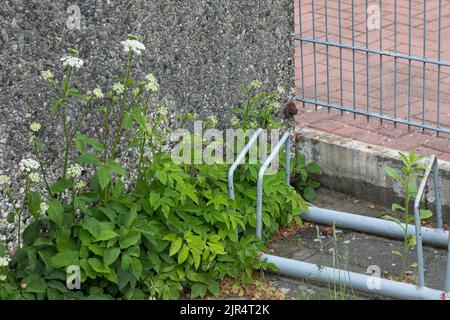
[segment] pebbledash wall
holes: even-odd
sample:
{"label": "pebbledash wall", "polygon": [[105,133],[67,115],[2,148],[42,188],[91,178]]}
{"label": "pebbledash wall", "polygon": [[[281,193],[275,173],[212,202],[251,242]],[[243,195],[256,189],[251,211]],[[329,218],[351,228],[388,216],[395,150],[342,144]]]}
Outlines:
{"label": "pebbledash wall", "polygon": [[[48,69],[54,71],[58,78],[62,76],[63,68],[60,59],[69,47],[77,48],[85,64],[75,77],[86,90],[101,86],[105,91],[114,83],[113,75],[122,71],[125,57],[119,44],[130,33],[137,35],[147,48],[134,65],[133,71],[139,78],[152,71],[161,81],[161,95],[168,98],[173,108],[171,112],[178,112],[182,109],[192,110],[201,115],[215,114],[219,119],[227,119],[235,105],[241,100],[243,95],[242,86],[254,79],[258,79],[272,87],[280,84],[289,89],[293,88],[293,45],[292,36],[294,32],[293,0],[283,0],[123,0],[57,1],[51,0],[1,0],[0,6],[0,171],[6,173],[17,170],[19,160],[28,154],[28,126],[33,120],[42,123],[46,139],[52,140],[61,129],[48,115],[51,96],[49,88],[39,77],[40,71]],[[74,19],[77,12],[72,10],[71,5],[77,5],[81,17],[79,30]],[[52,144],[46,155],[58,156],[58,144]],[[96,119],[89,118],[83,129],[96,128]]]}
{"label": "pebbledash wall", "polygon": [[[141,78],[150,72],[157,76],[161,84],[160,98],[167,97],[171,104],[171,112],[179,112],[183,109],[193,111],[204,117],[214,114],[221,120],[229,118],[233,108],[243,97],[242,86],[257,78],[273,89],[279,83],[292,92],[294,76],[293,57],[294,12],[292,0],[78,0],[64,1],[47,0],[0,0],[0,174],[7,174],[14,181],[19,181],[18,163],[22,158],[31,156],[28,133],[30,122],[37,121],[42,124],[41,138],[48,141],[45,155],[48,162],[53,163],[49,173],[57,167],[62,129],[60,124],[51,119],[49,112],[52,95],[49,87],[39,76],[42,70],[52,70],[59,80],[64,72],[60,59],[69,47],[77,48],[85,64],[76,74],[76,81],[82,90],[91,90],[99,86],[105,91],[115,82],[113,75],[122,72],[126,57],[123,52],[120,43],[129,33],[137,35],[147,48],[133,66],[133,74]],[[95,133],[98,129],[98,119],[89,115],[81,130]],[[0,220],[8,210],[6,202],[0,200]],[[78,8],[80,16],[80,29],[76,22]]]}

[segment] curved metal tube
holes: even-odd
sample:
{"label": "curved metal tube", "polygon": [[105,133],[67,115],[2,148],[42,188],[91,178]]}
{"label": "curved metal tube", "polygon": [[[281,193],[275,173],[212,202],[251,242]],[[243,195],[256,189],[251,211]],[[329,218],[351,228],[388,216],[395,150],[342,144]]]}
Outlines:
{"label": "curved metal tube", "polygon": [[257,208],[256,212],[257,216],[256,233],[257,237],[261,239],[262,233],[262,207],[263,185],[263,181],[265,172],[267,168],[272,162],[275,157],[279,152],[282,146],[286,143],[286,163],[285,167],[286,173],[286,183],[289,184],[290,182],[290,168],[291,138],[291,134],[286,132],[274,148],[269,156],[263,164],[259,171],[258,177],[257,188]]}
{"label": "curved metal tube", "polygon": [[230,168],[228,172],[228,189],[230,198],[233,200],[235,199],[234,184],[234,173],[238,166],[242,161],[253,145],[257,140],[259,136],[263,133],[263,129],[260,128],[256,130],[256,131],[252,136],[249,141],[240,153],[233,164]]}

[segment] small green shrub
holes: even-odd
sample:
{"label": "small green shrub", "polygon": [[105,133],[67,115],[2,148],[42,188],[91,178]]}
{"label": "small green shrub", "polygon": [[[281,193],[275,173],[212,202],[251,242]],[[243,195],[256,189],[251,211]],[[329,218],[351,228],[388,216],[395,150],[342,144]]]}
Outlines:
{"label": "small green shrub", "polygon": [[[414,213],[411,215],[410,206],[410,201],[415,199],[417,192],[417,179],[423,177],[423,171],[427,169],[419,163],[423,160],[423,156],[416,156],[414,149],[408,154],[404,154],[400,152],[399,154],[403,161],[403,165],[400,171],[388,166],[385,167],[385,172],[401,186],[405,196],[404,206],[396,203],[392,204],[392,212],[400,211],[403,217],[403,221],[390,215],[385,215],[384,218],[395,222],[404,229],[404,241],[402,251],[397,250],[393,250],[392,253],[399,256],[402,260],[402,274],[404,274],[408,267],[408,253],[416,244],[416,239],[414,235],[410,233],[409,224],[414,223]],[[427,219],[432,216],[432,212],[429,210],[420,210],[420,219]]]}

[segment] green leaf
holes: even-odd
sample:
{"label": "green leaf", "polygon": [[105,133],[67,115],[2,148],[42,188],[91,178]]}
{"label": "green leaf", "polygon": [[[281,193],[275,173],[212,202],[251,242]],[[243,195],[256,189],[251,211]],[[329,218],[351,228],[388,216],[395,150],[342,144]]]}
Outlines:
{"label": "green leaf", "polygon": [[141,235],[138,231],[130,230],[129,232],[124,235],[126,236],[121,237],[119,241],[120,247],[121,249],[125,249],[130,247],[136,244],[140,241],[141,237]]}
{"label": "green leaf", "polygon": [[385,166],[385,172],[396,181],[401,184],[403,184],[403,178],[402,178],[397,170],[391,167],[387,166]]}
{"label": "green leaf", "polygon": [[85,154],[80,155],[77,160],[78,163],[83,164],[88,164],[99,165],[102,163],[99,159],[97,155],[89,153],[85,153]]}
{"label": "green leaf", "polygon": [[111,230],[100,230],[100,234],[95,238],[94,242],[102,241],[106,241],[117,237],[120,236],[115,232]]}
{"label": "green leaf", "polygon": [[176,238],[177,237],[175,233],[170,233],[172,234],[169,234],[163,237],[163,240],[170,241],[174,241]]}
{"label": "green leaf", "polygon": [[67,92],[69,93],[67,94],[77,97],[81,95],[81,94],[77,88],[72,87],[70,88],[69,88]]}
{"label": "green leaf", "polygon": [[78,252],[74,250],[65,250],[63,251],[58,253],[52,257],[50,261],[53,268],[62,268],[76,263],[78,259]]}
{"label": "green leaf", "polygon": [[57,194],[62,192],[69,188],[71,186],[72,182],[66,179],[61,179],[57,181],[57,182],[50,186],[50,189],[53,194]]}
{"label": "green leaf", "polygon": [[39,192],[29,192],[27,196],[28,200],[28,206],[29,211],[33,216],[36,220],[38,218],[40,213],[41,197]]}
{"label": "green leaf", "polygon": [[101,142],[96,139],[90,138],[86,138],[84,141],[88,144],[92,146],[95,149],[100,152],[104,152],[105,150],[105,148]]}
{"label": "green leaf", "polygon": [[219,286],[217,281],[211,281],[208,285],[208,289],[213,295],[217,296],[221,293],[220,292]]}
{"label": "green leaf", "polygon": [[8,212],[7,218],[7,222],[10,223],[14,223],[16,213],[14,211],[9,213]]}
{"label": "green leaf", "polygon": [[198,297],[202,298],[202,297],[206,296],[207,290],[207,286],[203,284],[199,283],[196,283],[192,285],[191,290],[191,294],[190,299],[193,299]]}
{"label": "green leaf", "polygon": [[411,234],[408,242],[408,247],[412,247],[416,245],[416,237],[412,235]]}
{"label": "green leaf", "polygon": [[156,172],[156,176],[160,182],[164,185],[166,185],[167,179],[167,175],[165,171],[161,170],[157,170]]}
{"label": "green leaf", "polygon": [[126,176],[126,172],[125,171],[120,164],[112,160],[111,159],[108,163],[109,166],[112,170],[113,171],[118,174],[125,177]]}
{"label": "green leaf", "polygon": [[402,225],[402,222],[400,220],[389,215],[384,215],[383,218],[384,219],[395,222],[396,223],[399,225]]}
{"label": "green leaf", "polygon": [[314,174],[318,174],[322,171],[322,167],[318,164],[313,162],[311,163],[309,163],[306,167],[308,171],[309,172]]}
{"label": "green leaf", "polygon": [[[33,222],[27,226],[22,235],[23,243],[26,245],[32,245],[35,247],[38,242],[39,239],[43,240],[43,238],[38,238],[39,234],[40,234],[42,225],[39,220],[35,220],[37,221]],[[52,245],[51,241],[49,240]]]}
{"label": "green leaf", "polygon": [[137,217],[137,207],[135,204],[130,210],[125,212],[121,214],[120,219],[121,224],[127,227],[130,227],[136,219]]}
{"label": "green leaf", "polygon": [[403,254],[397,250],[392,250],[391,253],[395,255],[399,256],[403,258]]}
{"label": "green leaf", "polygon": [[105,265],[100,259],[96,258],[89,258],[88,261],[89,265],[91,266],[93,270],[99,273],[109,274],[110,273],[110,269],[106,266]]}
{"label": "green leaf", "polygon": [[48,211],[48,215],[51,221],[53,221],[59,228],[63,228],[64,214],[64,209],[60,201],[58,200],[50,200],[49,205]]}
{"label": "green leaf", "polygon": [[179,252],[178,255],[178,264],[180,265],[184,262],[185,262],[189,255],[189,249],[185,244]]}
{"label": "green leaf", "polygon": [[97,177],[100,184],[101,189],[103,190],[107,187],[110,182],[112,178],[111,169],[108,167],[104,165],[101,165],[97,170]]}
{"label": "green leaf", "polygon": [[169,252],[169,256],[172,256],[176,254],[180,249],[182,245],[182,240],[181,238],[177,238],[173,241],[172,241]]}
{"label": "green leaf", "polygon": [[432,211],[428,210],[420,210],[420,219],[428,219],[432,217],[433,215]]}
{"label": "green leaf", "polygon": [[306,200],[311,202],[315,200],[316,197],[316,193],[314,189],[310,187],[306,187],[303,192],[303,196],[305,199]]}
{"label": "green leaf", "polygon": [[142,265],[139,259],[134,257],[132,257],[131,260],[131,265],[132,271],[135,277],[139,280],[142,273]]}
{"label": "green leaf", "polygon": [[116,247],[117,248],[114,248],[106,249],[103,256],[104,262],[105,265],[108,266],[115,262],[118,258],[120,254],[120,249]]}
{"label": "green leaf", "polygon": [[404,213],[405,209],[403,206],[402,206],[396,203],[395,203],[391,205],[393,206],[392,207],[391,209],[394,213],[397,210],[403,211]]}

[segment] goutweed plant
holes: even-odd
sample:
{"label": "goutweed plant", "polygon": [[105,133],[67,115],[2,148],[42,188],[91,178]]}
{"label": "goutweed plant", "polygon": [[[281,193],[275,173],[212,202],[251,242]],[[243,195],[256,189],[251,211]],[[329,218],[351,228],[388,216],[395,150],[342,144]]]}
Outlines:
{"label": "goutweed plant", "polygon": [[[416,264],[410,265],[408,263],[408,256],[410,249],[416,245],[416,238],[409,228],[409,224],[414,223],[414,213],[411,214],[410,203],[414,200],[417,193],[417,188],[418,178],[423,177],[423,171],[427,169],[421,164],[423,157],[416,155],[414,149],[408,154],[404,154],[400,152],[399,154],[403,161],[403,165],[400,170],[387,166],[385,168],[386,173],[398,183],[402,188],[405,198],[403,206],[394,202],[391,210],[394,212],[399,211],[401,214],[403,219],[399,219],[390,215],[385,215],[384,218],[395,222],[403,229],[404,233],[403,250],[393,250],[392,253],[398,256],[402,259],[402,275],[404,275],[408,267],[414,267]],[[427,219],[432,216],[432,212],[429,210],[420,210],[420,219]]]}
{"label": "goutweed plant", "polygon": [[[14,224],[18,233],[16,251],[9,253],[11,261],[5,259],[5,247],[0,245],[0,299],[177,299],[183,292],[193,298],[219,294],[218,281],[228,276],[244,282],[251,280],[253,270],[275,267],[259,260],[258,252],[266,248],[254,235],[256,223],[255,211],[257,166],[244,165],[236,176],[236,202],[229,199],[227,187],[227,165],[221,164],[175,164],[170,157],[167,144],[170,122],[177,120],[170,116],[166,102],[155,103],[154,95],[159,89],[158,81],[151,73],[142,80],[134,79],[132,73],[133,60],[147,48],[132,35],[121,44],[127,58],[123,73],[111,89],[95,88],[84,92],[75,86],[73,80],[84,65],[76,50],[70,49],[67,56],[61,58],[65,71],[61,81],[50,71],[41,72],[43,78],[55,92],[50,113],[61,122],[64,143],[62,151],[63,161],[56,180],[50,176],[43,155],[47,152],[40,123],[30,124],[31,146],[34,151],[34,158],[21,160],[20,165],[24,179],[24,197],[18,200],[15,192],[9,191],[10,182],[6,176],[2,177],[2,195],[9,195],[14,208],[8,215],[8,221]],[[263,220],[265,227],[265,237],[270,236],[282,224],[287,224],[307,206],[301,196],[284,183],[284,172],[266,178]],[[259,116],[261,127],[275,121],[272,117],[273,106],[280,94],[276,93],[257,94],[242,109],[244,127],[254,126],[255,116]],[[89,113],[95,112],[104,120],[100,138],[88,136],[80,130]],[[80,269],[80,290],[70,290],[66,285],[67,269]],[[133,167],[125,167],[121,150],[132,150],[136,156]],[[265,112],[256,114],[253,108],[260,103],[266,104],[267,97],[272,107],[261,106]],[[31,219],[22,233],[24,217]],[[212,117],[206,120],[210,126],[218,122]],[[255,83],[247,87],[248,93],[255,88]],[[237,236],[236,229],[243,231]]]}

